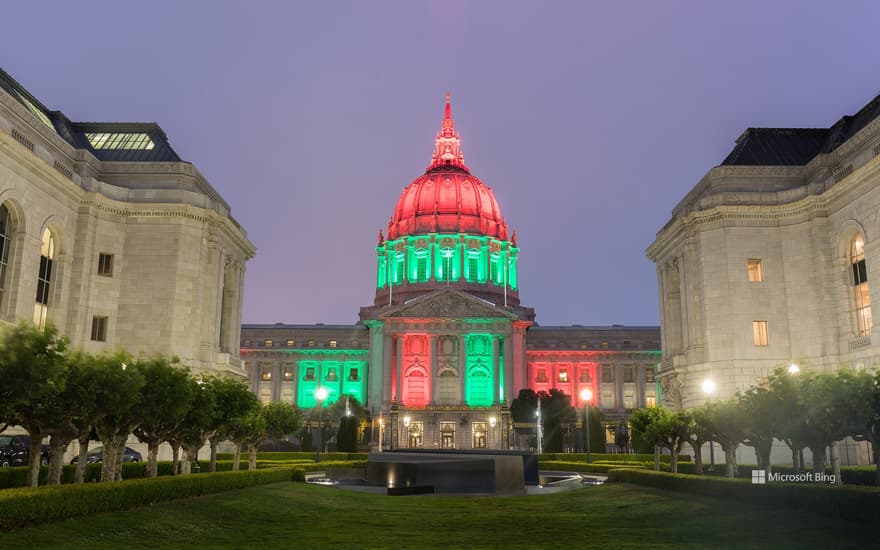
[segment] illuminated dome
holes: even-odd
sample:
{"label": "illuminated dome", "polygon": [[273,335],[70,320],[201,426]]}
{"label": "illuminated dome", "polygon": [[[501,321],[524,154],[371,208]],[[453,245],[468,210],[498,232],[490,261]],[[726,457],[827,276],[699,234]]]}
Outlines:
{"label": "illuminated dome", "polygon": [[[454,288],[503,307],[519,308],[517,273],[518,251],[515,231],[510,235],[492,190],[470,172],[464,161],[451,113],[450,98],[447,94],[444,114],[431,162],[424,173],[403,190],[388,224],[386,234],[379,230],[377,246],[377,280],[374,307],[391,306],[442,288]],[[371,318],[371,308],[362,311],[362,318]]]}
{"label": "illuminated dome", "polygon": [[387,239],[395,239],[402,236],[432,233],[463,233],[488,236],[503,240],[508,239],[508,229],[492,190],[478,178],[471,174],[464,162],[460,146],[460,136],[455,130],[451,112],[450,100],[447,94],[445,113],[440,131],[437,135],[432,160],[425,173],[417,178],[403,190],[387,229]]}

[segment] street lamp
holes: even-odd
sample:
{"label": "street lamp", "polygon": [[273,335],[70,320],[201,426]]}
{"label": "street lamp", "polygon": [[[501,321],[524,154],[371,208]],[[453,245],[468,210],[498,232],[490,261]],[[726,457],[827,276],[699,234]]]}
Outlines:
{"label": "street lamp", "polygon": [[791,375],[795,375],[799,373],[800,369],[798,365],[794,363],[792,363],[787,369],[789,374]]}
{"label": "street lamp", "polygon": [[[488,418],[488,422],[491,430],[490,433],[494,433],[494,429],[497,424],[497,418],[493,415]],[[490,440],[490,439],[487,435],[487,444]]]}
{"label": "street lamp", "polygon": [[587,463],[591,463],[591,452],[589,426],[589,403],[593,396],[592,391],[588,388],[582,389],[580,394],[581,398],[584,403],[585,418],[584,427],[584,435],[586,443]]}
{"label": "street lamp", "polygon": [[327,398],[328,391],[324,388],[319,386],[314,395],[318,402],[319,411],[318,440],[316,447],[315,461],[316,463],[320,462],[320,452],[323,444],[322,437],[323,424],[322,426],[323,401]]}
{"label": "street lamp", "polygon": [[536,426],[537,448],[537,454],[540,456],[542,453],[542,436],[541,413],[541,401],[539,396],[538,400],[536,414],[537,419]]}
{"label": "street lamp", "polygon": [[382,452],[383,448],[383,434],[384,420],[382,416],[380,414],[379,423],[379,438],[378,444],[379,442],[378,452]]}
{"label": "street lamp", "polygon": [[[717,389],[715,382],[711,379],[706,379],[701,383],[701,388],[703,392],[707,397],[707,401],[711,398],[712,394],[714,394]],[[710,465],[714,467],[714,443],[713,439],[709,439],[710,447]],[[699,452],[696,449],[695,452]]]}

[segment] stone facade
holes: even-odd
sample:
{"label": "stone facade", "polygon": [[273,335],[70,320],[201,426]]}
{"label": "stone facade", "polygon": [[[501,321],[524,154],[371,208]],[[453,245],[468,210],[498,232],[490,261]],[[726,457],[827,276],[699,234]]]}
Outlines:
{"label": "stone facade", "polygon": [[[23,319],[54,323],[71,341],[72,347],[94,352],[123,348],[133,353],[160,353],[176,356],[196,371],[225,372],[243,376],[238,350],[244,265],[256,250],[230,214],[230,208],[193,165],[179,159],[156,124],[72,123],[59,111],[50,111],[4,72],[0,73],[0,215],[5,216],[2,243],[3,270],[0,276],[0,322],[11,323]],[[44,244],[51,235],[52,252],[47,256]]]}
{"label": "stone facade", "polygon": [[[710,170],[673,210],[671,220],[660,230],[646,254],[656,264],[659,287],[663,355],[659,374],[666,404],[686,408],[706,400],[700,385],[709,378],[717,383],[719,398],[727,398],[757,383],[775,369],[795,363],[802,369],[829,371],[844,367],[875,368],[880,364],[880,344],[873,342],[877,317],[871,317],[871,304],[879,303],[880,237],[880,98],[876,98],[855,115],[843,118],[830,129],[748,129],[723,164]],[[864,261],[853,251],[857,241],[863,242]]]}

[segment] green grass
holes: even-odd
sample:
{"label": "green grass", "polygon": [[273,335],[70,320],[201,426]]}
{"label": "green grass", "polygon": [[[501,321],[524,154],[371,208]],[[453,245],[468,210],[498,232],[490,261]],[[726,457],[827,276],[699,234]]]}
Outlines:
{"label": "green grass", "polygon": [[104,514],[2,533],[2,546],[6,548],[106,548],[142,547],[147,548],[418,548],[616,548],[866,548],[876,543],[874,526],[706,497],[691,496],[619,483],[550,495],[505,498],[433,496],[389,497],[289,482],[243,489],[122,512]]}

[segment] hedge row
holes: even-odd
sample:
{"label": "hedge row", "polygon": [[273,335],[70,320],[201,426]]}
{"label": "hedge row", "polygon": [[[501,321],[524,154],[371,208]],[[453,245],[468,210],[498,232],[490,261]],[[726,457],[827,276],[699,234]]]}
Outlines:
{"label": "hedge row", "polygon": [[[258,452],[257,456],[259,460],[269,460],[289,462],[292,461],[309,461],[314,460],[315,452]],[[366,460],[369,453],[358,453],[330,452],[328,453],[321,453],[322,460]],[[231,453],[218,453],[217,460],[233,460],[233,454]],[[241,460],[246,463],[247,459],[247,453],[243,452],[241,456]]]}
{"label": "hedge row", "polygon": [[287,467],[250,471],[224,472],[206,475],[175,476],[152,479],[137,479],[113,483],[102,483],[67,485],[39,488],[16,488],[0,492],[0,530],[97,513],[123,510],[159,502],[258,485],[291,480],[297,477],[296,469]]}
{"label": "hedge row", "polygon": [[[633,454],[621,453],[617,454],[599,453],[591,453],[591,458],[592,462],[604,461],[619,462],[627,462],[631,461],[640,462],[649,462],[653,464],[654,458],[654,454]],[[538,456],[542,460],[557,460],[577,462],[580,461],[586,462],[586,453],[544,453]],[[685,454],[679,454],[679,463],[691,461],[691,455]],[[661,463],[669,463],[671,458],[670,455],[661,455],[660,458]]]}
{"label": "hedge row", "polygon": [[[27,479],[27,467],[0,468],[0,489],[20,487],[25,487]],[[147,478],[146,462],[124,463],[122,467],[122,476],[124,480]],[[87,464],[84,478],[85,482],[95,482],[100,480],[103,465],[99,463]],[[257,460],[257,468],[261,469],[282,466],[290,466],[302,463],[307,464],[313,461],[279,461]],[[73,484],[75,471],[75,465],[64,465],[62,475],[62,484]],[[171,461],[160,461],[157,465],[158,476],[169,476],[171,471]],[[232,471],[233,461],[217,461],[215,469],[219,472]],[[47,467],[41,467],[39,484],[45,485],[47,474]],[[198,473],[207,473],[209,465],[208,461],[200,461]],[[245,471],[248,467],[248,460],[242,460],[239,468]]]}
{"label": "hedge row", "polygon": [[869,487],[798,483],[782,483],[752,484],[750,479],[733,479],[659,472],[628,468],[624,469],[614,469],[609,472],[609,481],[626,482],[662,489],[773,506],[866,522],[880,522],[880,489]]}
{"label": "hedge row", "polygon": [[[843,484],[875,486],[875,466],[843,466],[841,472]],[[722,464],[711,465],[703,464],[704,475],[723,477],[727,474],[726,465]],[[739,464],[735,474],[737,478],[751,478],[751,472],[758,466],[747,464]],[[789,474],[797,472],[792,466],[773,465],[772,471],[784,474]],[[679,464],[679,473],[691,474],[695,473],[695,465],[691,463]],[[832,474],[831,468],[827,468],[825,473]],[[661,469],[668,471],[668,467],[661,465]],[[654,468],[652,463],[649,468]]]}

